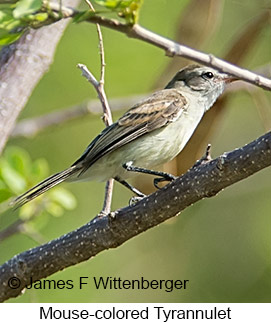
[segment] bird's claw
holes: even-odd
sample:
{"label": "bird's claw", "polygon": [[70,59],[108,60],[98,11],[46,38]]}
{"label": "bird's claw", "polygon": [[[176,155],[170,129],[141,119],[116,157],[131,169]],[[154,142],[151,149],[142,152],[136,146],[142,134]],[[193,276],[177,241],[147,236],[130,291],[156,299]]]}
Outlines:
{"label": "bird's claw", "polygon": [[145,196],[146,195],[142,196],[133,196],[129,201],[129,206],[131,207],[132,206],[143,199]]}
{"label": "bird's claw", "polygon": [[170,182],[176,179],[177,177],[173,175],[169,174],[165,174],[163,177],[155,178],[153,182],[155,187],[158,189],[162,189],[157,185],[161,182],[168,181]]}

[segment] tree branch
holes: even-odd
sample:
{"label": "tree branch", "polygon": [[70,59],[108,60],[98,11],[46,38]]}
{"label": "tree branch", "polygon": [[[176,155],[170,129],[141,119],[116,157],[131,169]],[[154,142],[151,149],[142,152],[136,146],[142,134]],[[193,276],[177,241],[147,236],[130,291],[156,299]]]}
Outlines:
{"label": "tree branch", "polygon": [[211,54],[207,54],[193,49],[183,45],[181,45],[154,33],[144,28],[139,25],[134,25],[131,30],[128,36],[139,39],[152,44],[161,48],[165,50],[168,56],[180,56],[185,58],[190,59],[201,64],[212,67],[218,70],[235,76],[239,79],[253,84],[262,88],[266,90],[271,90],[271,80],[245,69],[241,68],[226,61],[218,58]]}
{"label": "tree branch", "polygon": [[[20,112],[28,100],[34,88],[42,76],[48,69],[52,61],[55,50],[58,43],[68,22],[64,20],[58,23],[39,30],[31,30],[27,32],[15,43],[3,48],[0,53],[0,139],[0,154],[14,126],[16,120]],[[76,6],[79,0],[70,0],[65,3]]]}
{"label": "tree branch", "polygon": [[[103,120],[106,126],[113,124],[111,111],[107,100],[104,88],[104,70],[105,66],[104,59],[104,55],[105,54],[101,53],[101,62],[102,60],[101,69],[101,79],[99,82],[84,64],[78,64],[77,67],[82,71],[82,75],[93,85],[97,93],[103,108]],[[100,214],[105,215],[110,213],[111,204],[112,200],[114,179],[112,178],[107,181],[105,188],[105,196],[104,200],[103,207]],[[103,47],[101,47],[102,39],[100,28],[97,28],[98,32],[100,41],[100,50],[103,50]]]}
{"label": "tree branch", "polygon": [[[100,115],[100,101],[96,100],[91,100],[91,101],[63,109],[60,109],[41,116],[20,120],[15,126],[10,135],[11,138],[22,137],[32,137],[47,129],[48,127],[57,126],[66,122],[70,121],[89,115]],[[126,97],[114,98],[108,101],[111,111],[120,111],[131,107],[138,102],[149,95],[150,93],[139,95],[134,95]],[[231,85],[226,91],[228,93],[236,92],[242,90],[253,92],[258,89],[252,85],[242,82],[238,82]],[[266,64],[256,69],[254,73],[260,73],[267,77],[271,76],[271,64]]]}
{"label": "tree branch", "polygon": [[[82,71],[83,75],[90,81],[95,88],[102,105],[103,111],[103,120],[106,126],[110,126],[113,122],[111,110],[107,99],[104,87],[105,77],[105,57],[102,32],[100,26],[98,23],[96,25],[99,43],[100,56],[101,66],[100,78],[99,83],[92,74],[87,68],[87,67],[79,63],[78,66]],[[106,215],[110,213],[113,193],[114,178],[110,178],[106,183],[105,190],[105,195],[104,200],[103,207],[100,214],[102,215]],[[95,10],[92,4],[89,0],[85,0],[92,11],[95,12]]]}
{"label": "tree branch", "polygon": [[[206,156],[204,163],[196,163],[188,172],[160,190],[143,199],[136,204],[116,211],[113,219],[111,216],[97,217],[85,225],[74,231],[43,245],[24,252],[15,256],[0,267],[0,301],[4,301],[12,297],[16,297],[30,282],[30,277],[35,281],[46,277],[54,273],[93,257],[102,251],[111,248],[115,248],[131,238],[155,226],[169,218],[174,216],[192,204],[206,197],[214,196],[223,189],[271,165],[271,132],[270,132],[247,145],[209,161]],[[9,280],[13,277],[18,278],[17,282],[19,286],[11,288],[9,284],[14,284],[14,280]]]}
{"label": "tree branch", "polygon": [[[54,111],[47,114],[36,117],[23,119],[16,124],[10,136],[11,138],[22,137],[30,137],[34,136],[47,129],[48,127],[57,126],[61,123],[64,123],[70,121],[89,115],[101,115],[100,106],[101,102],[97,100],[93,100],[88,102],[78,105],[67,108]],[[134,96],[119,98],[111,99],[109,102],[111,111],[119,111],[125,109],[127,109],[136,103],[144,97],[144,95],[134,95]]]}
{"label": "tree branch", "polygon": [[[266,90],[271,90],[271,80],[248,70],[241,68],[226,61],[218,58],[211,54],[207,54],[202,52],[180,44],[155,33],[137,24],[132,25],[126,24],[114,19],[108,19],[104,17],[96,15],[85,17],[85,22],[94,23],[123,33],[130,37],[143,41],[165,50],[166,55],[173,57],[174,56],[180,56],[194,61],[204,65],[212,67],[218,70],[235,76],[239,79],[255,85]],[[62,7],[62,11],[64,14],[65,18],[74,17],[79,13],[76,9],[70,8]],[[50,4],[50,8],[55,11],[58,15],[49,18],[57,21],[62,18],[59,14],[59,7],[57,3]],[[270,11],[268,11],[268,12],[270,16]]]}

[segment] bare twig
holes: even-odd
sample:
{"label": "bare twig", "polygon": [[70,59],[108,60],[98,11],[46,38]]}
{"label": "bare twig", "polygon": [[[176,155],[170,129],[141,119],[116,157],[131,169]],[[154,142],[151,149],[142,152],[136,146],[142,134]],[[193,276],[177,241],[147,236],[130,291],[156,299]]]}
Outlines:
{"label": "bare twig", "polygon": [[45,238],[37,231],[35,230],[30,226],[28,226],[28,224],[34,216],[30,219],[25,220],[19,219],[18,219],[13,223],[9,226],[0,232],[0,242],[18,233],[23,233],[31,238],[38,243],[41,244],[46,242]]}
{"label": "bare twig", "polygon": [[105,191],[105,193],[104,202],[102,210],[100,214],[102,215],[106,215],[110,214],[111,209],[111,205],[113,193],[113,187],[114,181],[115,180],[111,179],[106,182]]}
{"label": "bare twig", "polygon": [[[99,83],[93,75],[87,68],[87,67],[81,64],[78,64],[78,67],[82,70],[83,76],[87,78],[87,79],[95,88],[97,92],[102,105],[104,117],[104,122],[107,127],[113,123],[111,111],[108,102],[104,89],[105,64],[105,56],[104,51],[103,38],[101,30],[99,23],[96,23],[97,30],[99,42],[99,46],[101,65],[101,67],[100,78]],[[95,10],[93,6],[89,0],[85,0],[86,2],[89,6],[92,11],[95,12]]]}
{"label": "bare twig", "polygon": [[101,95],[98,90],[99,83],[92,73],[90,72],[86,66],[87,65],[81,64],[77,64],[77,67],[81,70],[82,74],[82,76],[86,78],[88,82],[90,82],[94,87],[97,92],[97,93],[100,99],[100,95]]}
{"label": "bare twig", "polygon": [[195,168],[205,163],[207,163],[211,161],[212,160],[211,155],[211,144],[208,144],[206,148],[205,154],[202,157],[202,158],[197,161],[192,167],[193,168]]}
{"label": "bare twig", "polygon": [[[43,206],[41,205],[37,205],[33,211],[32,215],[30,217],[23,219],[20,218],[18,219],[10,225],[1,231],[0,232],[0,242],[6,239],[15,234],[20,232],[24,233],[32,238],[36,241],[40,243],[44,243],[45,239],[38,232],[33,229],[30,229],[30,226],[28,225],[32,220],[40,215],[42,210],[43,210]],[[11,199],[7,201],[2,204],[6,204],[9,209],[10,205]]]}
{"label": "bare twig", "polygon": [[[211,54],[207,54],[175,42],[151,31],[137,24],[132,25],[126,24],[114,19],[108,19],[104,17],[95,15],[86,18],[85,22],[94,23],[124,33],[129,37],[141,40],[165,50],[167,56],[180,56],[194,61],[204,65],[212,67],[218,70],[235,76],[239,79],[253,84],[266,90],[271,90],[271,80],[255,73],[232,64],[224,60],[218,58]],[[62,9],[65,13],[65,18],[74,17],[78,12],[77,10],[70,8],[63,8]],[[50,3],[50,8],[56,12],[59,12],[59,5],[56,3]],[[57,16],[49,19],[57,21],[62,18]]]}
{"label": "bare twig", "polygon": [[[108,102],[105,92],[104,88],[105,66],[105,56],[104,51],[103,38],[100,25],[96,22],[97,34],[98,32],[99,46],[101,64],[100,81],[98,82],[91,72],[87,68],[87,67],[79,63],[78,66],[82,71],[84,77],[85,76],[90,83],[94,86],[97,92],[102,105],[103,111],[103,120],[106,126],[110,126],[113,123],[111,111]],[[113,179],[109,179],[106,184],[105,191],[104,204],[102,209],[101,214],[105,215],[110,213],[113,191],[113,187],[114,181]],[[95,12],[94,8],[89,0],[85,0],[88,5],[93,12]]]}
{"label": "bare twig", "polygon": [[211,54],[207,54],[193,49],[183,45],[178,44],[152,32],[138,25],[134,25],[129,35],[129,36],[140,39],[144,41],[155,45],[165,50],[168,56],[181,56],[190,59],[194,61],[214,68],[218,70],[235,76],[239,79],[251,83],[260,87],[266,90],[271,90],[271,80],[247,70],[234,65],[228,62],[218,58]]}
{"label": "bare twig", "polygon": [[[101,102],[98,100],[92,100],[87,102],[67,108],[58,110],[36,117],[23,119],[17,123],[11,134],[10,138],[23,137],[31,137],[36,135],[50,127],[57,126],[66,122],[72,121],[85,116],[99,115],[101,114],[100,107]],[[109,102],[111,111],[120,111],[129,108],[140,100],[147,96],[147,94],[143,95],[136,95],[127,97],[111,99]]]}
{"label": "bare twig", "polygon": [[[171,183],[130,207],[126,207],[115,212],[115,218],[109,216],[97,217],[82,227],[50,242],[19,254],[9,260],[0,267],[0,301],[4,301],[12,297],[18,296],[25,287],[29,285],[30,279],[34,282],[70,266],[74,265],[93,257],[102,251],[120,246],[124,242],[178,214],[189,206],[206,197],[212,197],[225,188],[253,174],[266,167],[271,166],[271,131],[263,136],[243,147],[224,154],[218,158],[191,168],[188,172]],[[20,286],[16,289],[11,289],[7,282],[13,277],[19,278]]]}
{"label": "bare twig", "polygon": [[[67,108],[57,110],[41,116],[32,118],[23,119],[16,124],[10,136],[11,138],[20,137],[30,137],[34,136],[50,127],[59,125],[69,121],[89,115],[100,115],[100,100],[91,100],[91,101]],[[128,109],[140,100],[149,95],[150,94],[143,94],[141,95],[132,95],[134,96],[116,98],[109,101],[110,111],[120,111],[124,109]],[[236,82],[230,85],[225,92],[234,92],[244,90],[251,92],[258,89],[251,84],[243,82]],[[260,73],[268,77],[271,76],[271,64],[266,64],[256,69],[254,73]]]}
{"label": "bare twig", "polygon": [[[100,84],[93,75],[84,64],[77,64],[78,68],[82,71],[82,75],[93,85],[96,90],[100,100],[101,101],[104,113],[103,114],[103,120],[106,126],[108,126],[113,123],[112,122],[112,117],[111,113],[105,93],[103,84]],[[101,212],[101,214],[106,214],[110,213],[110,207],[112,199],[113,189],[113,179],[111,179],[107,181],[105,191],[105,195],[103,208]]]}

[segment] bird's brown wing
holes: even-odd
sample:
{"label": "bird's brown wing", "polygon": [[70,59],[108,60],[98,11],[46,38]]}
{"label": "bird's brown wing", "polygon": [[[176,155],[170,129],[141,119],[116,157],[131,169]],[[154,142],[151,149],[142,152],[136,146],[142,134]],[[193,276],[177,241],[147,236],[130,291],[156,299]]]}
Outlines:
{"label": "bird's brown wing", "polygon": [[103,156],[144,135],[159,128],[163,127],[169,123],[174,121],[179,118],[181,114],[187,107],[187,101],[181,94],[174,89],[164,89],[166,90],[159,91],[135,105],[122,116],[117,122],[106,128],[92,141],[83,154],[73,165],[77,165],[82,167],[82,171],[79,176],[89,168],[94,163]]}

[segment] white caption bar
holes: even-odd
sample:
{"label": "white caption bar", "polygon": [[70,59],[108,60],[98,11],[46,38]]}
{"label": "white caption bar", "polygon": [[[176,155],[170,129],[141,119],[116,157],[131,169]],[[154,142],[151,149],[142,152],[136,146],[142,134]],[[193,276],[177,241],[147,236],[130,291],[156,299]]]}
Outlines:
{"label": "white caption bar", "polygon": [[81,322],[109,322],[113,321],[118,322],[163,322],[165,323],[191,321],[216,321],[231,322],[233,323],[252,322],[271,323],[271,315],[270,304],[226,304],[214,303],[210,304],[198,303],[151,303],[147,304],[137,303],[127,303],[123,304],[117,303],[105,303],[101,304],[95,303],[71,303],[67,304],[57,303],[41,303],[17,304],[5,303],[0,305],[0,322],[13,321],[32,323],[51,321],[64,322],[70,321]]}

